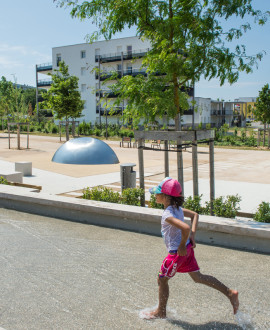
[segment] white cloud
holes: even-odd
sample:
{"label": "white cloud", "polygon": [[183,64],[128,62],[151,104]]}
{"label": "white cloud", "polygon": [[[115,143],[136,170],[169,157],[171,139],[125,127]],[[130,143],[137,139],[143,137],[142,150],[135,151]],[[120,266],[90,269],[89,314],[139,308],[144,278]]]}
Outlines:
{"label": "white cloud", "polygon": [[6,56],[1,56],[0,54],[0,67],[11,68],[18,67],[22,67],[23,65],[24,64],[16,60],[12,60],[12,59]]}

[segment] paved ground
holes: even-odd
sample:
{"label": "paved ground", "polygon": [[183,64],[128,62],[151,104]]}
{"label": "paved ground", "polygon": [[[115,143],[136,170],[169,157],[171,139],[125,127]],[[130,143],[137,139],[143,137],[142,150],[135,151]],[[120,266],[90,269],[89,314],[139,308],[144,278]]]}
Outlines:
{"label": "paved ground", "polygon": [[[0,169],[14,169],[14,161],[33,161],[33,176],[24,178],[23,182],[42,186],[42,190],[48,193],[55,194],[71,193],[71,195],[88,186],[92,187],[100,184],[112,186],[120,182],[120,165],[69,165],[53,163],[51,160],[55,152],[61,145],[59,138],[52,137],[30,136],[30,149],[16,150],[16,136],[12,134],[11,145],[12,149],[8,149],[8,143],[7,134],[0,133]],[[223,195],[238,194],[242,197],[241,206],[241,211],[254,213],[261,201],[270,201],[270,151],[226,149],[215,148],[215,167],[216,197]],[[146,180],[146,188],[155,185],[164,178],[164,156],[162,151],[144,151],[144,159]],[[200,147],[198,155],[199,169],[199,193],[203,195],[203,200],[209,200],[209,157],[207,148]],[[120,163],[133,163],[138,164],[138,153],[136,148],[119,148],[119,142],[109,141],[108,143],[118,156]],[[188,148],[183,154],[184,162],[184,188],[186,196],[192,195],[192,161],[191,152]],[[170,160],[170,173],[171,177],[177,177],[176,166],[176,152],[171,152],[169,156]],[[22,135],[21,140],[22,148],[26,147],[26,136]],[[138,174],[138,166],[134,168]]]}
{"label": "paved ground", "polygon": [[195,252],[202,272],[214,275],[229,286],[240,291],[240,312],[238,316],[239,322],[234,318],[230,303],[222,294],[201,285],[195,285],[187,275],[179,275],[170,282],[171,293],[169,300],[169,318],[165,320],[146,321],[139,318],[140,311],[154,307],[158,300],[156,277],[161,262],[166,252],[161,238],[118,230],[99,227],[0,209],[0,327],[7,330],[90,329],[187,329],[195,330],[227,329],[269,329],[270,321],[270,261],[270,256],[198,244]]}

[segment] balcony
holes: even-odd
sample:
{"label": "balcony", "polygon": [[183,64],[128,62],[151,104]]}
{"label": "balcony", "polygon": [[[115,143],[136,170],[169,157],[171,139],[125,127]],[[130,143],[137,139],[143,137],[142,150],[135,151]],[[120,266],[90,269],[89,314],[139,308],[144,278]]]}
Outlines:
{"label": "balcony", "polygon": [[220,117],[227,116],[233,116],[233,110],[211,110],[211,116],[216,116]]}
{"label": "balcony", "polygon": [[[114,79],[121,78],[122,74],[122,72],[121,70],[118,70],[114,71],[103,71],[100,76],[100,81],[104,81],[104,80],[112,78]],[[140,75],[147,76],[146,68],[142,68],[140,69],[129,69],[123,70],[123,76],[130,75],[135,76]],[[95,77],[97,79],[99,79],[99,75],[97,73]]]}
{"label": "balcony", "polygon": [[46,74],[52,71],[52,63],[46,63],[38,65],[37,66],[37,72],[39,72],[45,74]]}
{"label": "balcony", "polygon": [[39,80],[37,83],[37,87],[45,87],[43,88],[47,87],[50,87],[52,83],[52,81],[50,80]]}
{"label": "balcony", "polygon": [[184,92],[188,94],[188,96],[193,97],[194,95],[194,87],[189,87],[181,86],[180,90],[182,91],[180,92]]}
{"label": "balcony", "polygon": [[129,60],[135,58],[141,58],[146,55],[149,50],[150,49],[146,49],[144,50],[128,51],[124,52],[111,53],[102,55],[95,55],[95,62],[98,62],[100,58],[100,62],[102,63],[106,63],[120,61],[122,60],[122,53],[123,53],[123,60]]}
{"label": "balcony", "polygon": [[96,92],[96,96],[100,96],[101,98],[105,97],[110,98],[116,98],[118,95],[113,92],[114,91],[108,90],[100,90],[99,92],[97,88]]}
{"label": "balcony", "polygon": [[190,108],[190,109],[184,111],[183,114],[184,115],[193,115],[193,111],[194,113],[193,109]]}
{"label": "balcony", "polygon": [[[105,116],[107,111],[107,115],[109,116],[122,115],[122,110],[125,108],[121,107],[115,107],[108,109],[102,108],[104,107],[97,106],[96,109],[96,113],[99,114],[99,112],[101,116]],[[113,112],[113,114],[109,113],[112,112]]]}

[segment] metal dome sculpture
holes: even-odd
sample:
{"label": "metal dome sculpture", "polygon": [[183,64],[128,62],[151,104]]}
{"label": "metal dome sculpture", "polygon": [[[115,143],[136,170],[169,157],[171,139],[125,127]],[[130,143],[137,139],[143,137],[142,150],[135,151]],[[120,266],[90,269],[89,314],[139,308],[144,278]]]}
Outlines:
{"label": "metal dome sculpture", "polygon": [[94,138],[86,137],[81,138],[76,138],[68,141],[63,144],[55,153],[52,159],[53,163],[54,162],[66,164],[91,165],[106,164],[115,164],[119,163],[118,158],[113,150],[104,142],[100,140]]}

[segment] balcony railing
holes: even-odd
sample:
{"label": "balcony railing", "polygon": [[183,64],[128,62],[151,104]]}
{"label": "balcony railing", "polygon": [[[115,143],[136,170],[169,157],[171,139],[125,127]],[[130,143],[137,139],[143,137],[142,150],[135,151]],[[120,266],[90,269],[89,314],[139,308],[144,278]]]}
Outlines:
{"label": "balcony railing", "polygon": [[[100,58],[100,62],[104,63],[109,62],[121,61],[122,59],[122,52],[115,52],[117,53],[112,53],[100,55],[95,55],[95,62],[98,62]],[[123,52],[123,60],[126,60],[136,58],[140,58],[146,55],[149,50],[150,49],[143,49],[145,50],[141,50],[127,51]]]}
{"label": "balcony railing", "polygon": [[[113,71],[103,71],[100,76],[100,80],[103,81],[110,78],[121,78],[122,74],[122,71],[120,70],[117,70]],[[140,69],[129,69],[123,70],[123,76],[130,75],[135,76],[140,75],[147,76],[146,68],[142,68]],[[96,79],[99,79],[99,75],[97,73],[96,75]]]}
{"label": "balcony railing", "polygon": [[233,114],[233,110],[211,110],[211,116],[232,116]]}
{"label": "balcony railing", "polygon": [[40,80],[37,82],[37,85],[38,87],[42,87],[51,86],[52,82],[51,80]]}
{"label": "balcony railing", "polygon": [[122,115],[122,111],[125,109],[122,107],[117,107],[109,108],[107,109],[103,107],[97,106],[96,109],[96,113],[101,115],[102,116],[106,115],[106,111],[108,116],[117,115]]}
{"label": "balcony railing", "polygon": [[183,115],[193,115],[193,111],[194,113],[193,109],[190,108],[190,109],[184,111]]}
{"label": "balcony railing", "polygon": [[51,71],[52,69],[52,63],[46,63],[38,65],[37,66],[37,70],[38,72],[47,71]]}
{"label": "balcony railing", "polygon": [[99,96],[103,98],[104,97],[110,98],[114,98],[118,96],[117,94],[110,90],[100,90],[100,92],[97,88],[96,92],[96,96]]}

